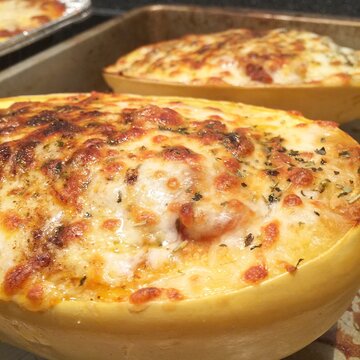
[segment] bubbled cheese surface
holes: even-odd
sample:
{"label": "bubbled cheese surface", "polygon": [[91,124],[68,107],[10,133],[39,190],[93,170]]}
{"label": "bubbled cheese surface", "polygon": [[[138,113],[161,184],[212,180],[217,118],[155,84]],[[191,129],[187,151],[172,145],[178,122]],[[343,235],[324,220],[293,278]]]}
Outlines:
{"label": "bubbled cheese surface", "polygon": [[218,33],[199,35],[188,35],[178,39],[147,45],[139,48],[120,58],[115,64],[106,68],[105,73],[117,74],[131,78],[151,80],[165,82],[199,85],[263,86],[270,85],[291,85],[308,84],[341,85],[360,83],[360,56],[358,51],[338,45],[331,38],[307,31],[301,30],[280,28],[266,31],[255,31],[248,29],[234,29]]}
{"label": "bubbled cheese surface", "polygon": [[309,121],[297,114],[232,103],[180,98],[163,98],[94,93],[87,94],[5,99],[0,105],[0,299],[15,301],[32,310],[44,309],[66,300],[114,302],[128,301],[137,304],[153,300],[177,301],[233,291],[249,286],[258,286],[262,282],[282,274],[295,277],[302,265],[329,249],[353,227],[358,226],[360,215],[359,192],[359,145],[331,122]]}

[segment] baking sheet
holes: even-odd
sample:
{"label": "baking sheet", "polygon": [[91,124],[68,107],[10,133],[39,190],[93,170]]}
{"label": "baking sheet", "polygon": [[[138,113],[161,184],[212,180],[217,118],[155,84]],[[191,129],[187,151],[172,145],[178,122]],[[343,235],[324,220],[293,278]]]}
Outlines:
{"label": "baking sheet", "polygon": [[[95,89],[99,91],[109,90],[101,77],[101,69],[114,61],[121,55],[139,46],[149,43],[180,36],[187,32],[203,32],[220,31],[229,27],[248,26],[256,20],[261,28],[280,26],[300,27],[323,34],[329,34],[340,44],[360,49],[360,23],[343,19],[332,19],[284,15],[244,10],[224,11],[217,9],[209,9],[181,6],[152,6],[137,9],[96,27],[28,59],[0,73],[0,97],[60,92],[89,91]],[[360,294],[355,298],[352,306],[328,333],[301,351],[285,360],[360,360],[360,334],[359,330],[360,314]],[[4,344],[0,344],[0,360],[37,360],[40,358]],[[355,121],[342,127],[359,141],[360,137],[360,121]]]}
{"label": "baking sheet", "polygon": [[66,9],[63,15],[57,19],[46,23],[30,31],[25,31],[19,35],[13,36],[0,44],[0,56],[2,56],[17,50],[59,30],[65,26],[88,16],[90,12],[91,0],[60,0],[65,5]]}

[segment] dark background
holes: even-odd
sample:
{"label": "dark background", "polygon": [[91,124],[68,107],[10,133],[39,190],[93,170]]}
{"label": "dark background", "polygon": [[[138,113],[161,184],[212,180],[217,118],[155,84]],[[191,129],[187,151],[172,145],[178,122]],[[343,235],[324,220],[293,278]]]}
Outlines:
{"label": "dark background", "polygon": [[360,0],[222,0],[218,1],[210,0],[203,0],[191,1],[185,0],[181,1],[161,0],[163,1],[140,0],[92,0],[95,8],[100,11],[107,12],[110,10],[125,10],[140,6],[158,3],[167,4],[185,4],[230,7],[243,7],[263,9],[269,9],[289,11],[308,12],[313,13],[360,17]]}

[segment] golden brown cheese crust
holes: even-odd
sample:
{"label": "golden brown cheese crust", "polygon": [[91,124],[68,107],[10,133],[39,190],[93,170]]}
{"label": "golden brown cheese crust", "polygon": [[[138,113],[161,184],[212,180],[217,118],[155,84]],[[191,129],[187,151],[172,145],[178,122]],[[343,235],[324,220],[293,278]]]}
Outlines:
{"label": "golden brown cheese crust", "polygon": [[43,309],[64,300],[127,301],[138,304],[153,300],[179,300],[232,291],[287,273],[294,277],[304,261],[309,261],[331,247],[353,227],[358,226],[360,218],[359,187],[359,145],[332,122],[309,121],[296,114],[232,103],[180,98],[157,98],[94,93],[4,100],[0,105],[0,165],[0,298],[14,301],[31,309]]}
{"label": "golden brown cheese crust", "polygon": [[30,31],[39,27],[62,16],[66,9],[64,4],[58,0],[0,0],[0,42],[7,40],[12,37],[26,31]]}
{"label": "golden brown cheese crust", "polygon": [[360,59],[359,52],[337,45],[330,38],[302,30],[288,29],[277,29],[265,31],[255,31],[248,29],[234,29],[223,32],[203,35],[188,35],[179,39],[152,44],[141,47],[122,57],[113,65],[106,68],[104,72],[132,78],[166,82],[199,85],[263,86],[308,84],[341,85],[358,84],[360,77]]}

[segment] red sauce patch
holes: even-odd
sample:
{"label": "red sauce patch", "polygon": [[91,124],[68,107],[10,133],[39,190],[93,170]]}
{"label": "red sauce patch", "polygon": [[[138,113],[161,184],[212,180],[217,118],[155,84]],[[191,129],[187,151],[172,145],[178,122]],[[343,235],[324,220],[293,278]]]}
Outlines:
{"label": "red sauce patch", "polygon": [[312,171],[308,169],[302,168],[294,168],[290,170],[289,178],[292,184],[296,186],[302,186],[306,187],[311,185],[312,184],[314,179]]}
{"label": "red sauce patch", "polygon": [[215,181],[214,181],[216,189],[220,190],[221,191],[227,191],[232,189],[238,186],[239,182],[239,179],[236,177],[227,173],[223,173],[221,174],[215,178]]}
{"label": "red sauce patch", "polygon": [[245,70],[247,75],[254,81],[269,84],[273,82],[272,78],[261,65],[252,63],[248,63],[246,66]]}
{"label": "red sauce patch", "polygon": [[150,287],[146,288],[142,288],[136,291],[132,294],[131,294],[129,299],[130,303],[137,305],[140,305],[155,299],[161,296],[162,292],[161,289],[154,287]]}
{"label": "red sauce patch", "polygon": [[169,300],[173,301],[177,301],[185,299],[184,298],[184,297],[180,292],[179,290],[173,288],[169,288],[167,289],[166,290],[166,296],[167,296]]}
{"label": "red sauce patch", "polygon": [[321,127],[328,127],[335,128],[339,127],[339,124],[333,121],[328,121],[318,120],[314,122]]}
{"label": "red sauce patch", "polygon": [[291,207],[298,206],[302,205],[302,201],[300,197],[295,194],[289,194],[287,195],[286,195],[283,201],[283,204],[286,206]]}
{"label": "red sauce patch", "polygon": [[285,153],[276,151],[271,156],[271,161],[273,166],[278,167],[284,166],[284,165],[293,163],[292,162],[292,158],[286,154]]}
{"label": "red sauce patch", "polygon": [[236,174],[239,169],[240,169],[240,165],[239,161],[234,158],[223,159],[224,166],[227,167],[225,168],[231,172],[231,173]]}
{"label": "red sauce patch", "polygon": [[277,220],[266,225],[263,229],[263,247],[267,248],[274,244],[278,239],[280,230],[279,229],[279,224]]}
{"label": "red sauce patch", "polygon": [[268,276],[268,272],[266,268],[262,265],[255,265],[246,270],[243,276],[243,278],[245,282],[254,284],[258,283],[263,280]]}
{"label": "red sauce patch", "polygon": [[27,298],[32,302],[34,303],[38,303],[42,301],[44,293],[43,288],[41,284],[36,284],[29,290],[27,294]]}

